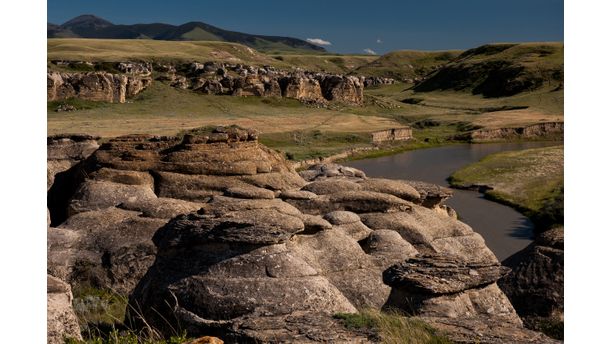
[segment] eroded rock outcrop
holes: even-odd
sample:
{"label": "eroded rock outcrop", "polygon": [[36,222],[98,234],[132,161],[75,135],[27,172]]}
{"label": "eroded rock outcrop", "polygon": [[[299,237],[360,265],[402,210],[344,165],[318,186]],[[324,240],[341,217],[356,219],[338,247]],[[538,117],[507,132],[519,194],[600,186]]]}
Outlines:
{"label": "eroded rock outcrop", "polygon": [[453,341],[460,343],[550,343],[556,342],[541,334],[522,328],[522,323],[512,306],[495,282],[508,273],[511,269],[501,266],[498,261],[455,257],[449,254],[421,255],[411,258],[386,270],[383,275],[383,280],[393,287],[387,306],[401,309],[418,316],[435,327],[447,333]]}
{"label": "eroded rock outcrop", "polygon": [[530,328],[539,329],[541,321],[563,323],[564,311],[564,231],[563,227],[548,230],[538,235],[535,241],[526,248],[505,260],[504,264],[512,268],[512,272],[500,281],[500,286],[509,298],[518,313]]}
{"label": "eroded rock outcrop", "polygon": [[[280,70],[270,66],[257,67],[245,65],[214,62],[179,64],[151,64],[136,62],[100,63],[65,61],[52,61],[52,63],[65,68],[75,68],[101,71],[81,72],[66,72],[48,71],[47,76],[48,101],[66,99],[74,97],[88,100],[124,103],[126,99],[134,96],[149,86],[152,81],[151,76],[153,71],[157,72],[156,82],[165,82],[174,87],[211,95],[254,96],[263,97],[285,97],[299,100],[304,103],[324,106],[330,101],[352,105],[362,105],[365,77],[350,76],[304,71],[298,69],[290,71]],[[121,73],[103,72],[110,68]],[[389,82],[381,78],[380,82]]]}
{"label": "eroded rock outcrop", "polygon": [[529,125],[522,127],[491,129],[479,129],[468,133],[466,138],[474,142],[481,142],[501,140],[536,139],[563,140],[564,131],[564,122],[548,122],[546,123],[540,123]]}
{"label": "eroded rock outcrop", "polygon": [[60,223],[67,217],[66,212],[66,206],[70,197],[84,178],[85,160],[99,148],[97,141],[98,137],[81,134],[69,134],[67,135],[55,135],[47,138],[47,201],[49,222],[56,224]]}
{"label": "eroded rock outcrop", "polygon": [[73,298],[70,286],[66,283],[55,277],[48,275],[47,278],[47,344],[64,344],[66,339],[70,338],[78,340],[82,339],[78,322],[72,306],[72,302]]}
{"label": "eroded rock outcrop", "polygon": [[100,101],[114,103],[124,103],[126,99],[133,97],[149,86],[152,80],[151,77],[120,74],[116,74],[105,72],[97,72],[75,73],[47,71],[47,101],[63,100],[72,98],[76,98],[93,101]]}
{"label": "eroded rock outcrop", "polygon": [[[479,235],[452,216],[442,203],[451,194],[445,189],[422,183],[369,178],[360,170],[333,164],[319,164],[298,174],[279,154],[257,143],[257,133],[233,126],[177,137],[134,135],[115,138],[101,145],[85,162],[84,177],[66,204],[68,219],[48,229],[48,271],[74,284],[87,284],[131,294],[129,319],[133,324],[143,320],[164,334],[172,334],[175,328],[186,329],[191,336],[214,335],[228,342],[369,342],[368,336],[346,330],[332,315],[341,312],[355,312],[361,308],[406,307],[405,298],[422,300],[410,305],[410,311],[434,323],[457,323],[473,327],[482,343],[491,338],[520,338],[518,333],[530,338],[505,295],[497,288],[495,281],[505,272]],[[404,268],[407,261],[417,265],[416,273],[407,273],[386,284],[382,274],[393,266]],[[481,327],[487,317],[499,322],[499,326]],[[515,337],[499,334],[498,327],[514,333]],[[466,327],[446,326],[452,331],[463,333]],[[402,288],[418,281],[424,288]],[[429,275],[435,283],[425,283]]]}

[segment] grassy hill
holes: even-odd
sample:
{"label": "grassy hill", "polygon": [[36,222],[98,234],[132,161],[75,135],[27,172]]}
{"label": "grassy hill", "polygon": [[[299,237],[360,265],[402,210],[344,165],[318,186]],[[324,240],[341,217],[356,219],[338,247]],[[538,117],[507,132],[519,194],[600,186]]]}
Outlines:
{"label": "grassy hill", "polygon": [[176,41],[221,41],[239,43],[263,51],[271,50],[278,51],[308,51],[325,52],[324,48],[300,39],[289,37],[257,35],[226,30],[201,22],[191,22],[178,26],[160,23],[125,25],[116,25],[108,21],[93,15],[82,15],[72,19],[61,25],[48,23],[47,38],[54,38],[77,37],[84,38],[113,39],[146,39]]}
{"label": "grassy hill", "polygon": [[514,95],[526,91],[531,91],[545,86],[560,89],[563,84],[563,43],[524,43],[518,44],[509,43],[505,44],[491,44],[468,50],[461,54],[457,58],[438,70],[416,86],[415,91],[424,92],[439,90],[470,91],[474,94],[481,94],[486,97],[501,97]]}
{"label": "grassy hill", "polygon": [[433,52],[421,51],[403,50],[388,53],[373,61],[357,68],[353,73],[357,74],[386,77],[394,78],[399,80],[410,79],[417,77],[422,77],[452,60],[461,54],[461,51],[447,51]]}
{"label": "grassy hill", "polygon": [[178,62],[203,61],[221,61],[231,63],[241,63],[255,65],[272,65],[280,67],[291,67],[287,64],[246,46],[234,43],[207,41],[187,41],[183,42],[173,41],[160,41],[143,39],[133,40],[105,39],[47,39],[47,60],[77,60],[113,62],[130,60]]}
{"label": "grassy hill", "polygon": [[272,57],[287,64],[305,69],[305,70],[320,71],[325,71],[331,73],[348,73],[359,67],[375,61],[379,57],[368,55],[336,55],[328,54],[324,55],[306,54],[274,54]]}
{"label": "grassy hill", "polygon": [[47,39],[47,60],[79,60],[109,62],[132,60],[176,62],[207,61],[219,61],[231,63],[241,63],[253,65],[270,65],[287,69],[295,67],[313,71],[326,71],[332,73],[347,73],[358,67],[376,60],[377,56],[361,55],[345,55],[312,53],[308,54],[282,51],[266,54],[240,44],[217,41],[161,41],[144,39],[132,40],[88,39],[71,39]]}

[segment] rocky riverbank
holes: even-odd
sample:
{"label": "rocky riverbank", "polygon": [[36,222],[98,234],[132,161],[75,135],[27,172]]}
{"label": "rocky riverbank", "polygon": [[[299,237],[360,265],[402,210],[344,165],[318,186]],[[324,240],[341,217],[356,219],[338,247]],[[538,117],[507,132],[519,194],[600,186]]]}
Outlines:
{"label": "rocky riverbank", "polygon": [[80,136],[56,136],[48,140],[51,163],[48,172],[50,223],[48,230],[48,273],[76,287],[85,285],[129,294],[128,323],[152,326],[162,333],[171,336],[176,328],[186,329],[190,336],[215,335],[228,342],[369,342],[369,337],[343,328],[334,313],[355,313],[359,308],[400,309],[444,331],[453,341],[489,343],[539,343],[554,342],[541,334],[527,329],[496,282],[508,273],[484,243],[482,237],[460,221],[444,201],[453,194],[447,188],[416,181],[405,182],[367,177],[362,171],[333,164],[317,164],[299,173],[279,154],[258,143],[256,132],[233,127],[219,128],[196,136],[172,137],[137,135],[118,137],[98,146],[95,138]]}

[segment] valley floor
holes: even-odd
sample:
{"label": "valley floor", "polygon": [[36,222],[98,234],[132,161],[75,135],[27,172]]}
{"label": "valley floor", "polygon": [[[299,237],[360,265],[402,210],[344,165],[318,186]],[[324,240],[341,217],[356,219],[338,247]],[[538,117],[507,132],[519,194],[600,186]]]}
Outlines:
{"label": "valley floor", "polygon": [[[114,104],[73,100],[48,103],[47,121],[49,135],[64,133],[85,133],[107,138],[136,133],[144,133],[158,135],[172,135],[178,131],[212,125],[227,125],[234,124],[259,130],[261,141],[268,146],[284,151],[291,160],[298,160],[328,156],[351,148],[371,146],[369,133],[373,131],[412,125],[415,139],[408,145],[402,144],[387,148],[392,152],[401,149],[420,148],[452,143],[458,135],[477,128],[515,127],[538,123],[563,121],[563,90],[554,91],[545,89],[533,92],[522,93],[513,97],[489,99],[463,92],[415,92],[409,89],[411,84],[402,83],[367,89],[364,96],[364,106],[360,107],[332,104],[327,108],[308,107],[293,99],[273,98],[217,96],[205,95],[186,90],[180,90],[160,82],[154,82],[149,88],[125,104]],[[78,111],[66,112],[55,112],[58,105],[67,103],[76,107]]]}

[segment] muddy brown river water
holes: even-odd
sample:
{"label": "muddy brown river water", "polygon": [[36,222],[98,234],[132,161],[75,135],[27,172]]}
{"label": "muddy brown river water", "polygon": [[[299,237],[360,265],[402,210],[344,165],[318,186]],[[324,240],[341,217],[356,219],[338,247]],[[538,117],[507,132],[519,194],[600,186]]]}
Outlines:
{"label": "muddy brown river water", "polygon": [[[369,177],[380,177],[392,179],[402,179],[419,180],[433,183],[448,186],[447,178],[455,171],[467,165],[480,160],[490,154],[504,151],[543,147],[562,144],[561,142],[522,142],[518,143],[464,144],[410,151],[390,156],[347,162],[343,164],[363,170]],[[466,223],[483,236],[487,245],[501,261],[524,248],[531,243],[534,225],[529,219],[510,207],[485,199],[481,193],[474,191],[455,189],[453,197],[445,203],[457,211],[460,220]]]}

